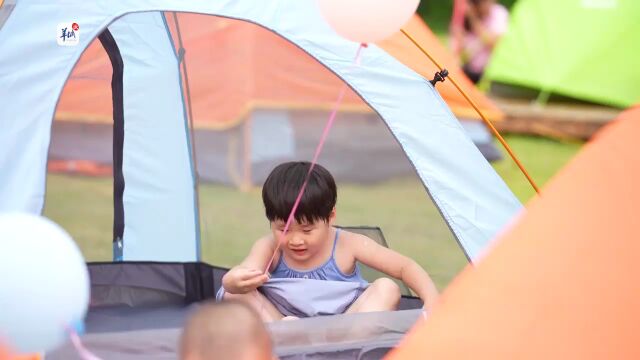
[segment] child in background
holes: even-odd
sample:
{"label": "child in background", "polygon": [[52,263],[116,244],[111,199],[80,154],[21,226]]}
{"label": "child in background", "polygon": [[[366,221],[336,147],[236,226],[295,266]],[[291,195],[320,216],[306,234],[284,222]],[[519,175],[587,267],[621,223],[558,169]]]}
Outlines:
{"label": "child in background", "polygon": [[179,345],[179,359],[184,360],[270,360],[275,359],[272,354],[272,344],[269,334],[257,313],[246,304],[235,302],[226,302],[222,303],[206,303],[199,307],[189,318],[184,328]]}
{"label": "child in background", "polygon": [[464,22],[460,24],[452,24],[452,28],[451,41],[453,52],[459,57],[465,73],[474,83],[478,82],[482,76],[491,56],[493,49],[502,35],[507,31],[509,14],[507,9],[502,4],[497,4],[495,0],[467,0]]}
{"label": "child in background", "polygon": [[[438,296],[437,289],[427,273],[413,260],[381,245],[366,236],[338,229],[333,226],[336,216],[337,187],[332,176],[322,165],[315,165],[311,173],[305,190],[295,213],[295,217],[286,234],[282,234],[289,215],[311,165],[309,162],[289,162],[276,166],[263,185],[262,194],[266,215],[271,227],[271,233],[256,241],[245,260],[230,270],[223,278],[223,286],[218,294],[218,299],[243,301],[256,309],[265,321],[316,315],[279,304],[279,299],[284,301],[296,297],[308,297],[311,301],[328,301],[334,303],[333,310],[326,311],[321,315],[344,312],[349,313],[393,310],[397,308],[401,296],[399,287],[389,278],[380,278],[369,285],[361,276],[358,263],[362,263],[404,282],[422,299],[427,310],[431,308]],[[267,292],[260,293],[256,290],[262,286],[267,287],[270,276],[264,270],[276,254],[268,270],[272,279],[309,279],[296,282],[279,297],[269,297]],[[353,284],[354,292],[331,293],[331,283]]]}

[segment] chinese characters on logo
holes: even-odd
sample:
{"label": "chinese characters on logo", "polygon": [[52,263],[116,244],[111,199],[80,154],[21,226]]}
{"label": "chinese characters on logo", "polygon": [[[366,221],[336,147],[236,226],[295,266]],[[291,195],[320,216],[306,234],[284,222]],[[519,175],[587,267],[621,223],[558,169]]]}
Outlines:
{"label": "chinese characters on logo", "polygon": [[61,30],[62,33],[60,37],[64,43],[67,39],[76,39],[76,35],[74,30],[69,31],[67,30],[68,28],[66,27],[62,29]]}
{"label": "chinese characters on logo", "polygon": [[79,31],[80,31],[78,23],[74,22],[68,22],[66,23],[59,23],[57,27],[56,34],[57,41],[58,45],[63,46],[76,46],[79,42]]}

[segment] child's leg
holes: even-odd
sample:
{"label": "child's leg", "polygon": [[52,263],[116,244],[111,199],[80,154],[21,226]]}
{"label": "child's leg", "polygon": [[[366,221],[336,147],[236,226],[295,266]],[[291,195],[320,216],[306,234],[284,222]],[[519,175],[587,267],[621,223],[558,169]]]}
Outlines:
{"label": "child's leg", "polygon": [[399,303],[401,296],[400,289],[396,283],[387,278],[379,278],[369,285],[369,286],[355,302],[350,307],[346,312],[347,313],[386,311],[395,310]]}
{"label": "child's leg", "polygon": [[280,320],[284,317],[269,300],[256,290],[255,290],[245,294],[237,294],[225,293],[222,300],[234,300],[243,302],[248,304],[257,311],[261,318],[265,322],[270,322]]}

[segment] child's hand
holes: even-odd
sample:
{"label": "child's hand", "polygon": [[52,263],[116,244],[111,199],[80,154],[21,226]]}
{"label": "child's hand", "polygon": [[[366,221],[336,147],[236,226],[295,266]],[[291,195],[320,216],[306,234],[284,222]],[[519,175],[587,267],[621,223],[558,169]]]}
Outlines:
{"label": "child's hand", "polygon": [[234,268],[228,274],[229,276],[227,280],[228,286],[224,286],[226,290],[232,293],[246,293],[256,289],[258,287],[265,283],[269,279],[268,275],[263,273],[261,270],[244,268]]}

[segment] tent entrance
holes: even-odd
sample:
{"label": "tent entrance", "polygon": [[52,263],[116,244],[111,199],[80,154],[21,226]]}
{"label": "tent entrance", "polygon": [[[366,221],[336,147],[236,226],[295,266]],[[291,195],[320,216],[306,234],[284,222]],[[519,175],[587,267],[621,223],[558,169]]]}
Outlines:
{"label": "tent entrance", "polygon": [[[240,261],[252,242],[268,231],[257,190],[273,167],[284,161],[310,159],[343,81],[303,50],[268,30],[252,23],[209,15],[164,13],[148,28],[164,30],[168,59],[150,58],[147,67],[166,67],[182,78],[178,101],[182,109],[171,136],[182,138],[181,152],[193,145],[195,151],[189,157],[195,158],[199,185],[199,230],[201,260],[229,267]],[[127,192],[136,186],[157,187],[162,178],[131,180],[125,168],[130,161],[112,161],[135,135],[141,154],[151,151],[169,156],[165,148],[173,143],[147,142],[146,138],[163,136],[154,129],[162,124],[159,113],[146,113],[138,120],[124,112],[124,127],[139,127],[133,136],[115,132],[114,114],[123,110],[115,103],[129,104],[131,98],[143,101],[137,94],[116,94],[120,77],[134,76],[119,71],[117,65],[132,55],[116,26],[110,26],[110,37],[104,35],[89,46],[73,71],[63,91],[54,122],[50,151],[50,165],[73,164],[62,169],[97,176],[92,178],[76,177],[71,181],[89,183],[94,193],[79,196],[101,205],[100,216],[83,211],[81,206],[64,206],[66,201],[75,202],[73,194],[55,199],[51,188],[67,182],[66,175],[56,174],[49,182],[47,213],[69,230],[85,249],[85,255],[91,260],[118,259],[127,260],[127,226],[126,211],[105,210],[111,203],[104,193],[109,191],[103,174],[111,174],[118,184],[124,178],[124,192],[112,202],[118,206],[125,202]],[[431,272],[440,286],[444,286],[466,263],[465,255],[424,189],[404,151],[383,120],[356,94],[350,89],[319,161],[332,172],[339,185],[339,224],[370,224],[378,226],[388,235],[392,248],[413,257]],[[155,81],[146,68],[139,70],[142,83],[138,93],[146,94]],[[400,199],[404,196],[421,198],[420,205],[405,206],[403,201],[388,202],[387,197]],[[152,242],[154,228],[147,235],[130,241],[143,243]],[[162,158],[148,159],[154,166],[167,168]],[[130,167],[129,174],[150,165],[140,162],[135,169]],[[84,231],[84,223],[97,223],[94,230]],[[176,172],[166,169],[163,176],[170,177]],[[103,240],[110,237],[114,240],[113,247]],[[189,78],[189,88],[186,83],[184,64]],[[155,228],[160,221],[150,218]],[[446,264],[441,270],[432,264]],[[189,113],[193,124],[189,132]],[[401,222],[393,220],[403,213]],[[139,155],[129,155],[138,162]],[[243,189],[246,196],[233,189]],[[123,188],[115,185],[116,194]],[[134,120],[145,124],[131,125]],[[112,218],[117,226],[110,228]]]}

